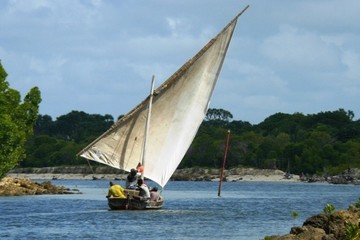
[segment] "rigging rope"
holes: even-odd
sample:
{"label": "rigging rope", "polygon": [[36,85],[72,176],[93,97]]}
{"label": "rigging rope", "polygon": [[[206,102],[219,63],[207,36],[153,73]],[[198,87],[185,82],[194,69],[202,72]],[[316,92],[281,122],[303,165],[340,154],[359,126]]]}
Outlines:
{"label": "rigging rope", "polygon": [[[93,179],[94,181],[94,177],[95,173],[91,165],[89,160],[87,159],[86,159],[88,163],[89,167],[91,170],[93,177]],[[105,196],[107,194],[107,190],[106,192],[103,187],[98,184],[97,185],[100,189],[101,187],[101,189]]]}

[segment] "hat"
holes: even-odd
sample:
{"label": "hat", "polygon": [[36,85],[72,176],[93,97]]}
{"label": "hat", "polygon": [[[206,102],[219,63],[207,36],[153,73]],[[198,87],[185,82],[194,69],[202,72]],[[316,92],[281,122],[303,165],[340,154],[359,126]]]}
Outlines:
{"label": "hat", "polygon": [[131,169],[130,173],[132,174],[130,175],[134,175],[133,176],[137,174],[137,170],[135,169]]}

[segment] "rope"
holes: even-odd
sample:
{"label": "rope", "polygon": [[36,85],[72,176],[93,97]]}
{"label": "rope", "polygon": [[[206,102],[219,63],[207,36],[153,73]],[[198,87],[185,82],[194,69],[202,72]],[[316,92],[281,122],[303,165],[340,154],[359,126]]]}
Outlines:
{"label": "rope", "polygon": [[[89,160],[87,159],[86,159],[88,163],[89,167],[91,170],[93,176],[94,178],[95,173],[91,165]],[[100,188],[101,188],[102,191],[105,196],[107,194],[107,190],[106,192],[99,184],[96,185]]]}

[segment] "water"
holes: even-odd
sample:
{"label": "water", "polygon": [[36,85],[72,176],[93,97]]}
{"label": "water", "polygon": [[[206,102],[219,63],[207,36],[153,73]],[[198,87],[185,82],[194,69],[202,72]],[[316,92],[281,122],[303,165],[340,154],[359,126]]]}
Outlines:
{"label": "water", "polygon": [[[217,197],[218,183],[214,182],[169,182],[163,194],[166,199],[164,209],[153,211],[109,211],[105,197],[109,181],[59,180],[53,184],[79,189],[84,194],[68,195],[52,195],[9,197],[0,197],[0,239],[130,239],[134,238],[141,239],[263,239],[266,235],[287,234],[293,225],[301,225],[306,218],[321,212],[326,203],[331,203],[338,209],[346,209],[350,203],[356,203],[360,196],[360,186],[298,183],[240,182],[227,182],[223,184],[221,197]],[[300,215],[294,220],[291,215],[292,211],[297,211]]]}

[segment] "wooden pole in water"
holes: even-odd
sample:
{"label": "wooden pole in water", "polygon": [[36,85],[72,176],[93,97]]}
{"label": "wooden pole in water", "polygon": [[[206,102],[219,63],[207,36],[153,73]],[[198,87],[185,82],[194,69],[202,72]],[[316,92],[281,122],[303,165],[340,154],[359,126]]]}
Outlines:
{"label": "wooden pole in water", "polygon": [[220,178],[219,184],[218,195],[220,198],[222,185],[224,175],[224,171],[225,167],[227,154],[229,145],[230,134],[230,130],[228,130],[227,133],[225,148],[224,152],[224,156],[222,168]]}

